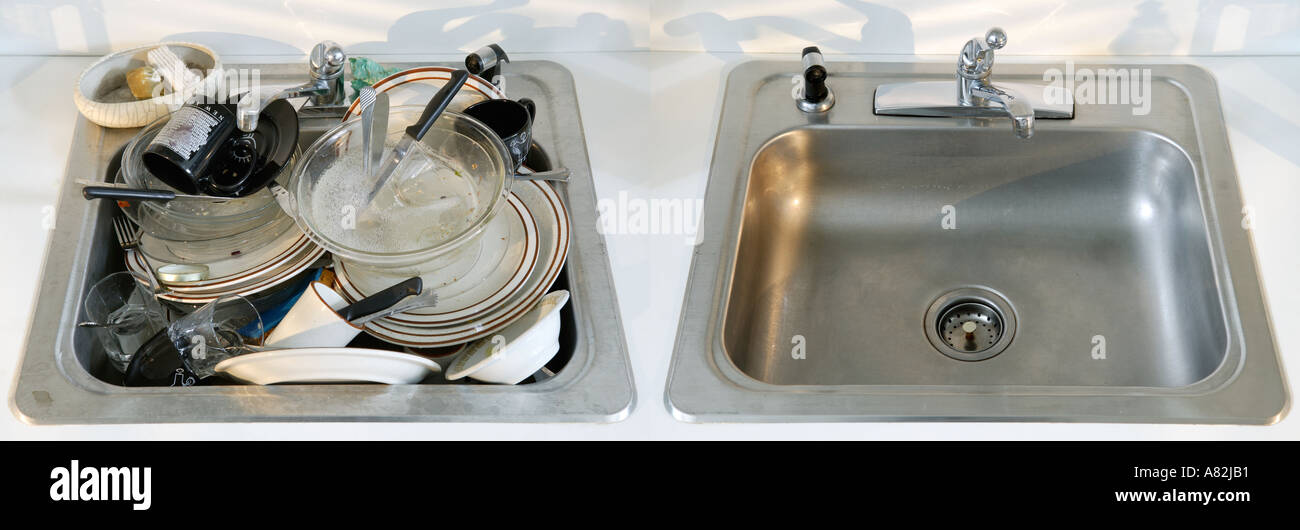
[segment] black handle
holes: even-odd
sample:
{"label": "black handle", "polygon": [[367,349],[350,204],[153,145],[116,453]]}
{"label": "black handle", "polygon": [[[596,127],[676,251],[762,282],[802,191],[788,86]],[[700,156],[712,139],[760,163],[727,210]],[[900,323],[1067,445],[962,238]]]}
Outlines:
{"label": "black handle", "polygon": [[83,197],[88,200],[99,199],[156,201],[169,201],[176,198],[176,192],[164,190],[142,189],[133,189],[99,186],[85,186],[83,190]]}
{"label": "black handle", "polygon": [[465,59],[465,65],[469,73],[483,77],[491,82],[495,74],[499,72],[499,68],[502,63],[508,63],[509,59],[504,50],[498,44],[490,44],[470,54]]}
{"label": "black handle", "polygon": [[825,84],[828,74],[823,62],[821,53],[818,47],[812,46],[804,49],[802,55],[804,70],[804,100],[813,103],[819,103],[827,97],[828,91]]}
{"label": "black handle", "polygon": [[410,278],[367,297],[343,308],[338,311],[339,315],[346,321],[351,321],[382,310],[387,309],[408,296],[420,294],[422,290],[422,280],[419,276]]}
{"label": "black handle", "polygon": [[466,70],[457,70],[452,73],[450,78],[428,103],[419,119],[405,130],[406,134],[419,141],[431,127],[438,117],[446,108],[467,80],[469,75]]}

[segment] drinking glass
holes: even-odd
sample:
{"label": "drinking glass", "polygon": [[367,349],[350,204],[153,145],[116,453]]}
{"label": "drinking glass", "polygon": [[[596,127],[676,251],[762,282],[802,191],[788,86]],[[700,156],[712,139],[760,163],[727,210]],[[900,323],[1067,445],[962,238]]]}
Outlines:
{"label": "drinking glass", "polygon": [[109,275],[94,284],[88,292],[84,301],[85,310],[88,320],[80,325],[93,328],[111,363],[118,371],[125,372],[133,354],[155,334],[168,325],[163,308],[153,294],[155,284],[148,277],[132,272],[118,272]]}
{"label": "drinking glass", "polygon": [[215,365],[228,358],[256,351],[264,332],[262,320],[257,310],[249,300],[241,296],[233,295],[215,300],[201,307],[192,313],[176,320],[168,328],[168,334],[187,368],[201,379],[215,375]]}

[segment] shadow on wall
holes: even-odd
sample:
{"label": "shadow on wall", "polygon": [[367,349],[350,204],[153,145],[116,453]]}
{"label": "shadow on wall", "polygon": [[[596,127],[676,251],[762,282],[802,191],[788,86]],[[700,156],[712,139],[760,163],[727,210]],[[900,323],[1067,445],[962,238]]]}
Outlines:
{"label": "shadow on wall", "polygon": [[[1188,54],[1194,55],[1234,55],[1265,49],[1289,49],[1300,54],[1300,29],[1294,21],[1300,18],[1300,4],[1291,0],[1201,0]],[[1276,108],[1265,102],[1259,93],[1244,92],[1222,77],[1218,82],[1225,113],[1247,112],[1256,119],[1237,121],[1234,129],[1295,166],[1300,166],[1300,151],[1295,140],[1300,134],[1300,128],[1295,125],[1294,107]],[[1293,69],[1269,68],[1253,68],[1247,63],[1235,67],[1250,68],[1253,74],[1269,76],[1277,81],[1264,85],[1275,90],[1285,90],[1286,94],[1269,95],[1269,99],[1293,101],[1300,97],[1300,91],[1294,88],[1300,85],[1300,73]]]}
{"label": "shadow on wall", "polygon": [[[101,14],[103,8],[99,0],[66,1],[54,5],[38,1],[15,1],[5,0],[0,6],[0,42],[6,52],[17,55],[26,54],[47,54],[48,50],[55,49],[72,54],[83,54],[97,45],[108,41],[108,33]],[[25,78],[36,67],[36,63],[29,63],[22,71],[5,77],[5,82],[0,91],[6,91]],[[69,34],[64,30],[67,20],[79,20],[80,34]]]}
{"label": "shadow on wall", "polygon": [[291,44],[266,38],[243,34],[223,32],[187,32],[168,35],[159,40],[164,41],[185,41],[208,45],[208,43],[221,43],[220,55],[305,55],[307,51],[298,48]]}
{"label": "shadow on wall", "polygon": [[1300,4],[1292,0],[1201,0],[1195,14],[1195,23],[1185,49],[1181,49],[1178,34],[1171,23],[1166,4],[1160,0],[1147,0],[1136,6],[1136,15],[1131,19],[1123,33],[1110,43],[1108,52],[1119,55],[1168,55],[1177,54],[1198,55],[1250,54],[1268,50],[1289,50],[1300,54],[1300,26],[1294,22],[1300,17]]}
{"label": "shadow on wall", "polygon": [[387,41],[357,43],[347,46],[349,52],[357,54],[402,53],[410,54],[468,52],[490,43],[497,43],[507,50],[541,50],[552,51],[603,50],[622,51],[647,49],[635,46],[631,30],[625,21],[613,19],[603,14],[590,12],[577,15],[574,26],[539,26],[531,17],[501,11],[526,5],[528,0],[496,0],[490,4],[426,10],[408,14],[398,19],[388,30]]}
{"label": "shadow on wall", "polygon": [[[793,36],[813,44],[837,51],[852,51],[890,49],[900,54],[913,54],[915,41],[910,20],[907,15],[893,8],[856,0],[837,0],[841,4],[853,9],[867,19],[861,26],[859,39],[855,40],[838,35],[819,26],[799,19],[779,16],[759,16],[729,19],[711,12],[700,12],[667,21],[663,27],[664,33],[674,36],[698,35],[703,48],[714,54],[744,52],[743,43],[759,39],[766,33],[775,32]],[[772,12],[788,10],[791,3],[781,2],[773,5]]]}
{"label": "shadow on wall", "polygon": [[1188,54],[1195,55],[1228,54],[1247,52],[1257,53],[1261,50],[1288,50],[1292,53],[1300,53],[1300,25],[1295,22],[1300,16],[1300,4],[1292,0],[1201,0]]}
{"label": "shadow on wall", "polygon": [[[629,51],[648,48],[636,45],[636,34],[644,22],[636,17],[635,0],[621,0],[604,8],[521,0],[471,0],[425,3],[435,5],[464,4],[456,7],[441,7],[412,12],[413,5],[379,2],[322,2],[305,9],[290,2],[260,2],[256,0],[228,0],[222,4],[134,3],[127,0],[0,0],[0,54],[44,54],[99,55],[164,39],[189,39],[212,47],[222,55],[303,55],[319,40],[336,40],[352,53],[439,54],[467,52],[493,42],[521,51],[550,52],[591,51]],[[374,34],[386,34],[387,41],[362,42]]]}
{"label": "shadow on wall", "polygon": [[1126,28],[1109,46],[1109,52],[1117,54],[1169,54],[1175,52],[1178,45],[1178,38],[1171,26],[1162,2],[1155,0],[1147,0],[1136,7],[1138,14],[1131,20]]}

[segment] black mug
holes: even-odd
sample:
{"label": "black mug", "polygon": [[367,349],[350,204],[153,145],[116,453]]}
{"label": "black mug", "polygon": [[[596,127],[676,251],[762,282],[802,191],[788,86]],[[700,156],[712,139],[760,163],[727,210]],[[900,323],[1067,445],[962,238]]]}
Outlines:
{"label": "black mug", "polygon": [[201,194],[219,197],[244,197],[259,190],[278,174],[291,156],[297,140],[298,128],[296,111],[286,100],[276,100],[262,112],[255,132],[243,132],[236,127],[236,104],[208,103],[189,103],[174,113],[146,148],[141,159],[147,170],[168,185],[186,194]]}
{"label": "black mug", "polygon": [[492,99],[476,103],[465,109],[464,114],[476,119],[494,131],[501,139],[511,154],[512,172],[517,172],[528,155],[532,143],[531,129],[536,110],[535,104],[531,99],[524,98],[517,101],[505,99]]}
{"label": "black mug", "polygon": [[180,350],[177,350],[165,327],[138,349],[133,355],[124,376],[124,385],[133,387],[144,386],[191,386],[212,384],[216,378],[201,379],[184,365]]}
{"label": "black mug", "polygon": [[150,173],[171,187],[188,194],[203,194],[210,188],[209,168],[227,157],[226,150],[237,130],[236,123],[235,105],[215,103],[190,103],[183,106],[173,114],[149,144],[142,156],[142,162]]}

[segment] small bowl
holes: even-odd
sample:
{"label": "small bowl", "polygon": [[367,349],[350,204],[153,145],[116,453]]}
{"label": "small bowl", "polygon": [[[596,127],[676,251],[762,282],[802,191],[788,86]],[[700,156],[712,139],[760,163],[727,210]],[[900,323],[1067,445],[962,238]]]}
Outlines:
{"label": "small bowl", "polygon": [[558,339],[561,326],[560,311],[571,296],[567,290],[558,290],[548,294],[524,315],[493,336],[470,344],[464,353],[452,362],[446,372],[446,380],[456,380],[467,376],[478,381],[502,384],[517,384],[537,372],[558,353],[559,346]]}
{"label": "small bowl", "polygon": [[[198,44],[182,42],[165,42],[130,49],[104,56],[81,73],[74,87],[74,101],[81,114],[98,125],[114,128],[141,127],[169,114],[198,92],[209,93],[215,90],[223,78],[222,64],[217,54],[207,47]],[[126,86],[126,73],[133,69],[148,65],[147,52],[164,45],[173,52],[188,66],[208,71],[199,86],[189,87],[181,94],[168,94],[145,100],[136,100],[123,97],[124,101],[112,101],[110,95]]]}

